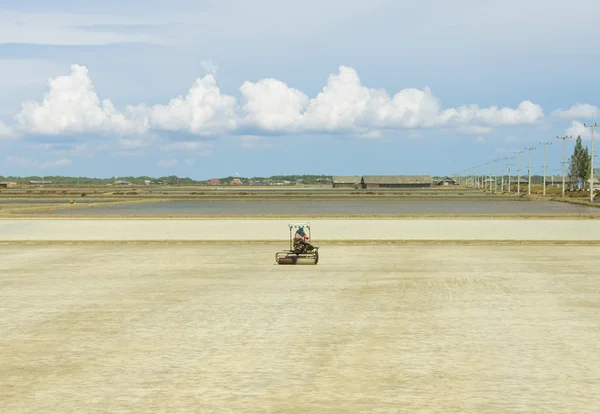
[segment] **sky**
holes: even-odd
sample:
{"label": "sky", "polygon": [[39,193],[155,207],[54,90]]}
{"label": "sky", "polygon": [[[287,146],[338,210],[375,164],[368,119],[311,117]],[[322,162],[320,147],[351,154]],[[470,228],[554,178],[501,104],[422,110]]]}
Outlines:
{"label": "sky", "polygon": [[[600,27],[600,2],[592,0],[504,0],[367,0],[252,0],[106,0],[99,2],[28,0],[2,0],[0,6],[0,176],[60,175],[101,177],[177,175],[200,179],[238,175],[247,177],[292,174],[363,175],[391,174],[448,175],[483,169],[488,173],[494,159],[494,174],[518,168],[526,175],[531,146],[532,174],[543,174],[545,141],[548,174],[561,174],[564,141],[568,158],[579,134],[585,146],[591,146],[591,129],[583,126],[600,119],[599,103]],[[600,157],[594,156],[595,166],[600,166]]]}

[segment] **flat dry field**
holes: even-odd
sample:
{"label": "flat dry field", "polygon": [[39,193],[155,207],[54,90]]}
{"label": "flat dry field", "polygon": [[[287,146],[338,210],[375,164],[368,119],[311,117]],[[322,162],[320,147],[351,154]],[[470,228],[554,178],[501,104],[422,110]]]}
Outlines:
{"label": "flat dry field", "polygon": [[600,412],[600,261],[598,246],[398,246],[392,247],[324,246],[318,266],[276,266],[273,246],[116,246],[2,246],[0,259],[0,411],[8,413],[167,412],[310,413],[351,412],[527,413]]}

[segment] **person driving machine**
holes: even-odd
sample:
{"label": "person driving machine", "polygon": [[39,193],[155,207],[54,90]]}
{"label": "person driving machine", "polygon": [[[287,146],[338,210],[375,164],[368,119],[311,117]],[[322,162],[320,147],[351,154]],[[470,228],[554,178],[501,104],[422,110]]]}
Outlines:
{"label": "person driving machine", "polygon": [[294,239],[294,247],[299,248],[304,251],[308,249],[312,249],[312,245],[307,242],[311,238],[304,231],[303,227],[301,227],[296,231]]}

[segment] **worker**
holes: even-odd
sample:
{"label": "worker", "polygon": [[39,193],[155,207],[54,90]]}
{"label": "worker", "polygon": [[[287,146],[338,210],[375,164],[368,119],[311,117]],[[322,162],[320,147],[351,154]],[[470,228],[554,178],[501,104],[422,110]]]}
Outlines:
{"label": "worker", "polygon": [[309,237],[309,235],[305,233],[303,227],[299,227],[295,234],[295,238],[294,242],[295,246],[302,248],[302,250],[311,249],[314,247],[308,243]]}

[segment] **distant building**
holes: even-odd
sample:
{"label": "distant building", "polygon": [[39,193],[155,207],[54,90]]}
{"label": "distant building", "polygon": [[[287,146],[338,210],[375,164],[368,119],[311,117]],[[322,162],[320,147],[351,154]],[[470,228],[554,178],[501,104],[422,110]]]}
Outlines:
{"label": "distant building", "polygon": [[15,182],[0,182],[0,188],[15,188],[17,187],[17,183]]}
{"label": "distant building", "polygon": [[444,177],[441,179],[436,181],[436,185],[439,186],[454,186],[457,184],[455,180],[449,177]]}
{"label": "distant building", "polygon": [[518,177],[510,177],[511,185],[514,184],[516,185],[518,181],[519,184],[528,184],[528,178],[526,177],[521,176],[519,181],[517,178]]}
{"label": "distant building", "polygon": [[358,176],[333,176],[332,185],[333,183],[333,188],[353,188],[357,189],[362,187],[362,177]]}
{"label": "distant building", "polygon": [[221,183],[222,182],[218,179],[216,179],[212,178],[214,179],[209,179],[208,182],[209,185],[220,185]]}
{"label": "distant building", "polygon": [[44,180],[42,181],[31,180],[30,179],[29,184],[41,185],[46,184],[50,184],[53,182]]}
{"label": "distant building", "polygon": [[401,176],[403,175],[395,176],[392,175],[388,176],[363,176],[361,182],[364,189],[379,188],[419,188],[432,187],[433,183],[432,177],[430,175],[408,176]]}
{"label": "distant building", "polygon": [[243,183],[240,178],[233,178],[230,183],[232,185],[242,185]]}

